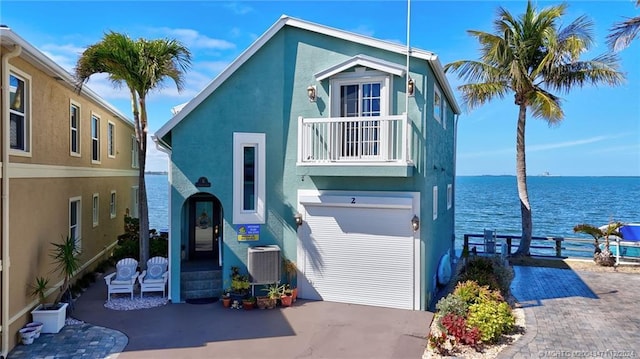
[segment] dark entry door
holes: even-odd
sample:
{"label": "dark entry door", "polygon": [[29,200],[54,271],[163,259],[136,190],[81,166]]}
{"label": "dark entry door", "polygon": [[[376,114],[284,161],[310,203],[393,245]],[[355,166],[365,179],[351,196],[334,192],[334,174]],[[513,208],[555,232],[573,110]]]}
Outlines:
{"label": "dark entry door", "polygon": [[219,256],[218,240],[220,229],[220,211],[219,202],[212,198],[192,198],[191,203],[189,223],[190,230],[189,241],[189,260],[200,259],[213,259],[217,264]]}

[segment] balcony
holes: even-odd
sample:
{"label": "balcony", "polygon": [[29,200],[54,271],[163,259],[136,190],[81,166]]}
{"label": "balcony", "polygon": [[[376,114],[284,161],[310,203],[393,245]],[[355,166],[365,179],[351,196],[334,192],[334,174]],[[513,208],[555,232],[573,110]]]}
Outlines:
{"label": "balcony", "polygon": [[407,116],[403,115],[363,117],[311,118],[299,117],[298,130],[298,157],[297,162],[299,174],[334,176],[364,176],[407,177],[412,175],[413,164],[408,159],[409,148]]}

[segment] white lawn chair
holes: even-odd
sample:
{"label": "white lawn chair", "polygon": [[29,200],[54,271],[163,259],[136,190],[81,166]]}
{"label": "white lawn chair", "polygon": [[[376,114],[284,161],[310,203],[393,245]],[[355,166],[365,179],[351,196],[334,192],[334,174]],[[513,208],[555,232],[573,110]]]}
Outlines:
{"label": "white lawn chair", "polygon": [[106,283],[108,287],[108,300],[111,300],[111,294],[118,293],[130,293],[133,300],[134,287],[139,274],[137,270],[138,265],[138,261],[132,258],[125,258],[117,262],[116,267],[116,272],[110,274],[104,277]]}
{"label": "white lawn chair", "polygon": [[168,280],[168,259],[158,256],[149,259],[147,262],[147,269],[141,273],[141,274],[138,278],[140,285],[140,297],[142,298],[144,292],[156,292],[161,291],[163,299],[165,296],[165,290]]}

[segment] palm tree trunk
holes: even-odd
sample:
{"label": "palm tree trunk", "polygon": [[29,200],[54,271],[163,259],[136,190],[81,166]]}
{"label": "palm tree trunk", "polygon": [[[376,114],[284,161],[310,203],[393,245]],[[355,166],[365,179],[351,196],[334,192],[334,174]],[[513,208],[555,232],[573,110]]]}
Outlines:
{"label": "palm tree trunk", "polygon": [[140,121],[139,132],[137,130],[139,147],[138,155],[139,167],[139,200],[138,204],[139,222],[139,232],[140,266],[142,270],[146,269],[146,263],[149,258],[149,225],[148,208],[146,187],[145,178],[146,159],[147,139],[147,134],[148,130],[146,120],[146,107],[145,98],[141,96],[139,99],[140,107]]}
{"label": "palm tree trunk", "polygon": [[530,256],[530,249],[532,233],[532,220],[531,207],[529,202],[527,186],[526,161],[525,150],[526,105],[526,103],[519,103],[519,114],[517,126],[517,144],[516,167],[517,184],[521,207],[522,229],[522,237],[518,248],[514,255],[518,256]]}

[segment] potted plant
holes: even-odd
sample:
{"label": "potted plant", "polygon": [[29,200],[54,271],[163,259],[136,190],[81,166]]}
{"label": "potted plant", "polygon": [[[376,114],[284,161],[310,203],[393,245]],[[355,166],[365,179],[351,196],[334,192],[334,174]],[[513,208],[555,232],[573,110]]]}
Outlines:
{"label": "potted plant", "polygon": [[292,305],[293,298],[291,289],[284,286],[282,292],[280,296],[281,304],[283,307],[287,307]]}
{"label": "potted plant", "polygon": [[297,275],[297,267],[295,263],[287,258],[283,258],[283,266],[284,272],[286,276],[289,288],[291,290],[292,300],[294,303],[297,298],[297,288],[294,282]]}
{"label": "potted plant", "polygon": [[44,303],[45,293],[48,284],[48,280],[41,277],[37,278],[32,292],[39,297],[41,303],[31,312],[34,322],[38,322],[43,323],[41,333],[58,333],[65,323],[68,303],[60,303],[62,298],[66,293],[70,301],[71,297],[68,293],[71,279],[80,267],[80,263],[79,252],[74,238],[68,236],[60,243],[51,243],[54,247],[50,255],[57,271],[63,276],[63,283],[53,303],[49,304]]}
{"label": "potted plant", "polygon": [[256,302],[256,298],[252,296],[244,299],[243,300],[243,308],[246,310],[252,310]]}
{"label": "potted plant", "polygon": [[231,267],[231,288],[230,295],[232,299],[240,301],[248,296],[249,290],[251,285],[249,279],[248,275],[244,275],[240,274],[238,267]]}
{"label": "potted plant", "polygon": [[266,295],[268,299],[267,304],[267,308],[272,309],[276,307],[277,301],[281,297],[284,286],[280,286],[276,283],[273,283],[266,288],[262,289],[268,293]]}
{"label": "potted plant", "polygon": [[226,290],[222,296],[222,301],[223,305],[225,308],[229,308],[231,306],[231,302],[232,300],[230,294],[229,295],[230,290]]}
{"label": "potted plant", "polygon": [[270,298],[267,296],[257,296],[256,299],[257,307],[260,309],[266,309],[269,304]]}

